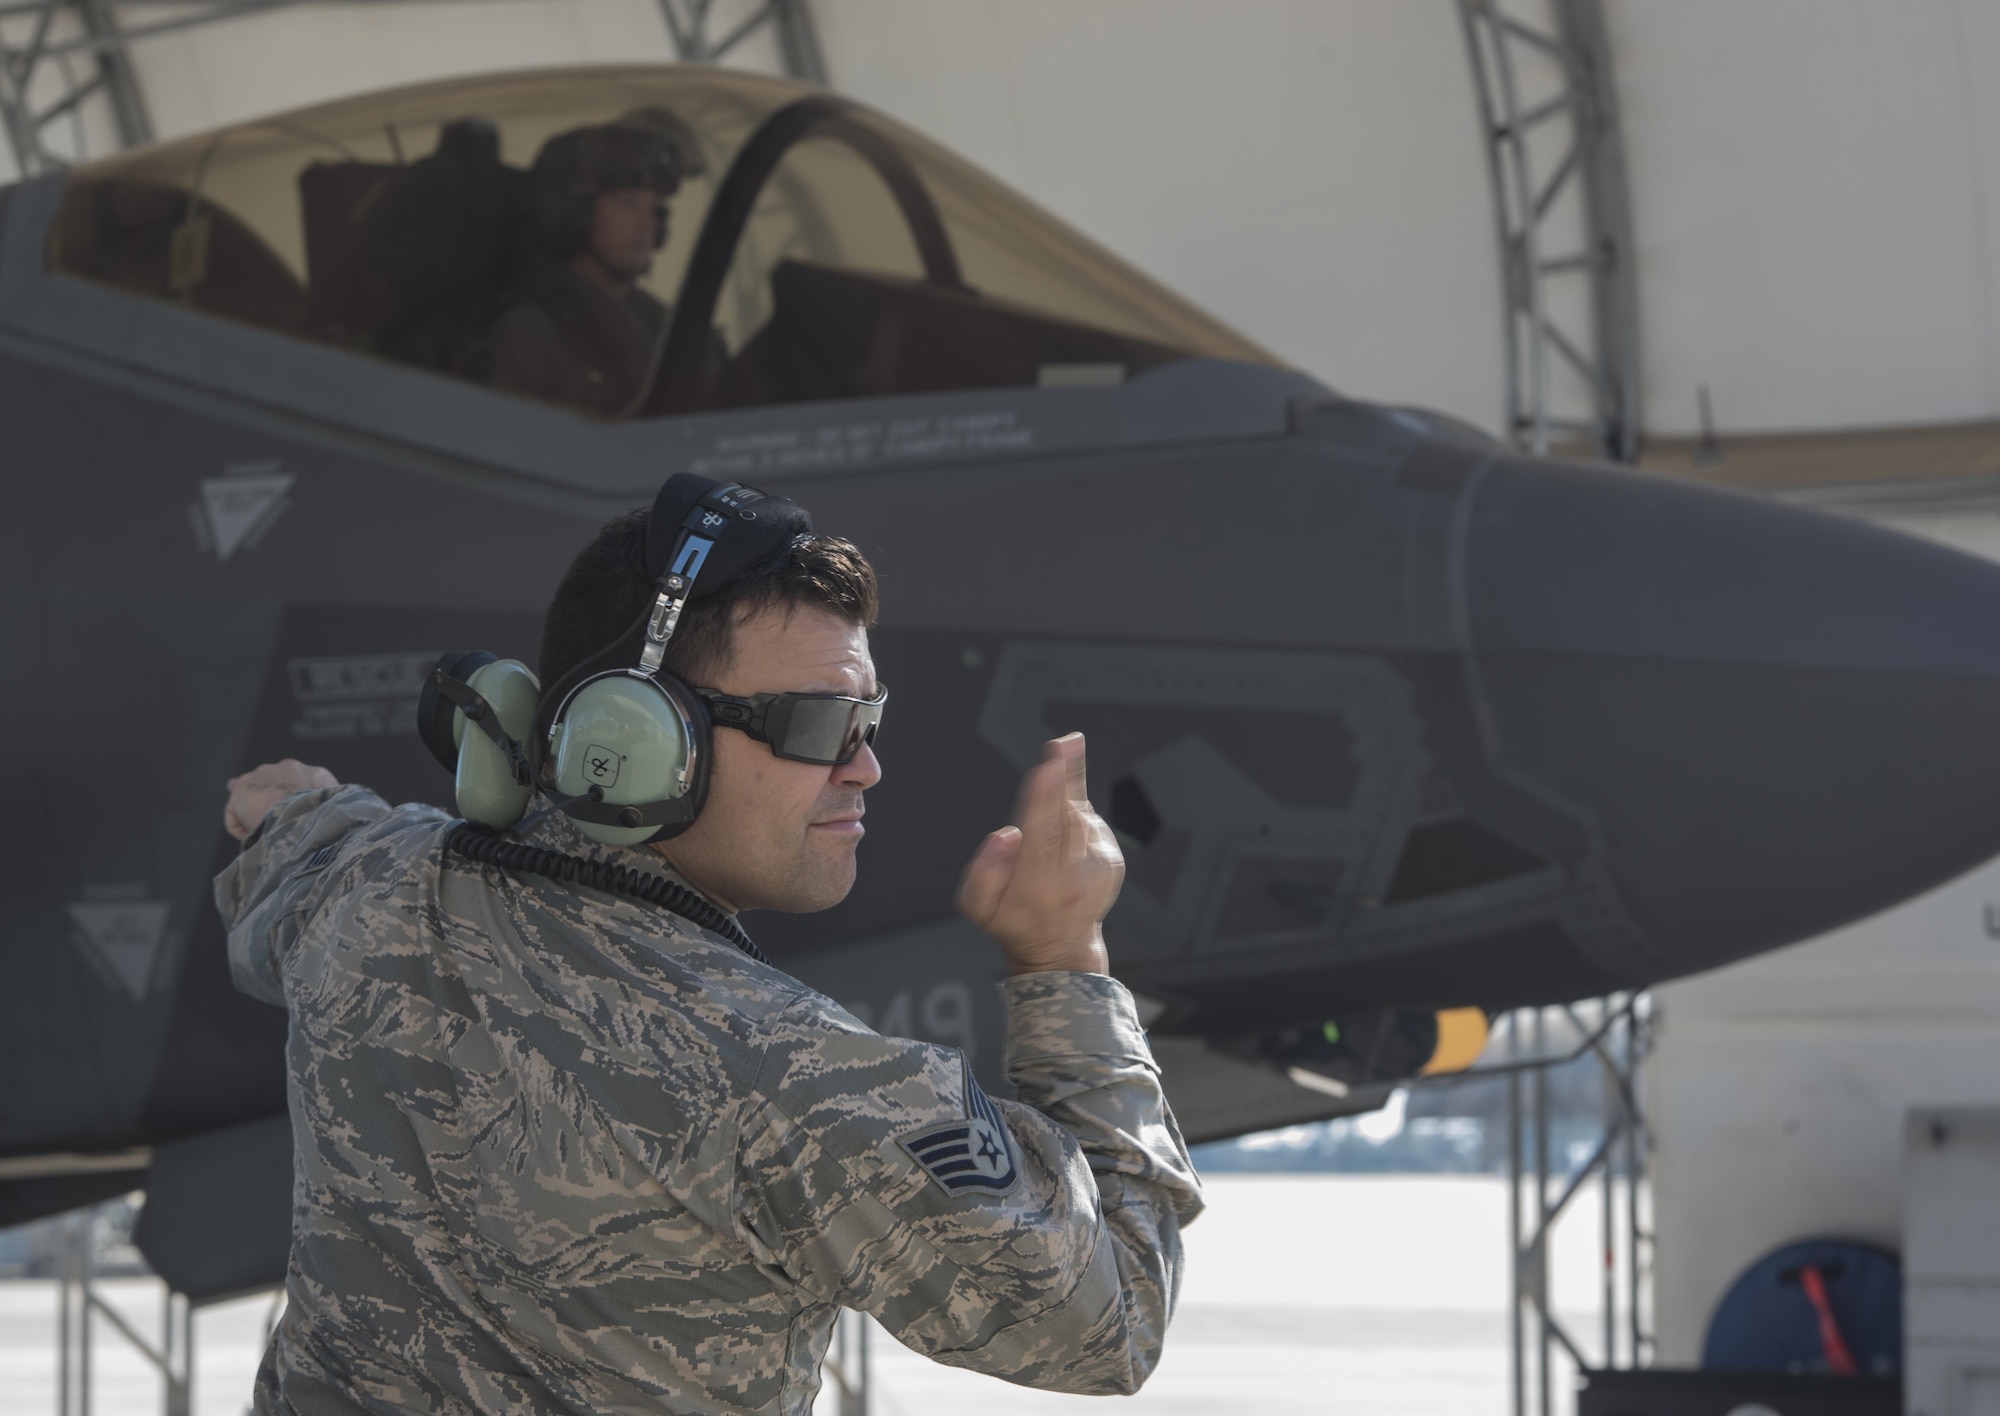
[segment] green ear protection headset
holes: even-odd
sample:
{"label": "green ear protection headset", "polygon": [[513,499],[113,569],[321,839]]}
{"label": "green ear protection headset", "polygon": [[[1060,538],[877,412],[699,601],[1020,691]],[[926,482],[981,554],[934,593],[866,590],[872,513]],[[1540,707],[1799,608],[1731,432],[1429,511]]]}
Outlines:
{"label": "green ear protection headset", "polygon": [[[645,565],[655,591],[647,609],[619,639],[582,662],[543,692],[525,665],[480,651],[447,653],[433,670],[419,701],[418,732],[435,757],[455,774],[455,799],[466,820],[500,831],[520,822],[539,784],[584,835],[608,845],[629,846],[677,836],[695,821],[706,798],[710,766],[711,702],[730,726],[750,727],[752,703],[697,691],[662,667],[685,604],[767,561],[813,527],[808,513],[788,499],[682,472],[663,485],[649,514]],[[872,738],[881,699],[847,718]]]}

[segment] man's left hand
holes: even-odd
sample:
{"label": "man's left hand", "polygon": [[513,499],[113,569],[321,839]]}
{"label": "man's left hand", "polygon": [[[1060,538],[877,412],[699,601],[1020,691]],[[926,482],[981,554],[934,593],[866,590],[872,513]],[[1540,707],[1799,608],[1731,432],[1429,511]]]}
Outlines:
{"label": "man's left hand", "polygon": [[340,782],[326,769],[285,758],[278,763],[261,765],[228,781],[226,787],[228,798],[224,815],[224,826],[231,836],[240,841],[248,837],[262,822],[273,806],[286,797],[302,791],[341,786]]}
{"label": "man's left hand", "polygon": [[1087,797],[1083,735],[1071,733],[1046,744],[1043,760],[1025,776],[1017,814],[1020,824],[1003,827],[985,839],[966,868],[956,900],[960,912],[998,942],[1013,974],[1047,971],[1108,972],[1108,958],[1099,925],[1119,893],[1125,869],[1122,854],[1109,827],[1096,814]]}

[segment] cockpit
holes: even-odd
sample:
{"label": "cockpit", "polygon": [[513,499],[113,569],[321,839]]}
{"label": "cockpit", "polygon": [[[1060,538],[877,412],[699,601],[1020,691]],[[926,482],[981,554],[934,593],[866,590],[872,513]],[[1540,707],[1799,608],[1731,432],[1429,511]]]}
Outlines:
{"label": "cockpit", "polygon": [[80,167],[68,176],[47,253],[54,272],[611,421],[819,400],[992,388],[1113,384],[1177,359],[1222,359],[1282,367],[1276,359],[965,162],[879,114],[795,84],[737,72],[663,66],[542,72],[437,83],[362,97],[127,152]]}

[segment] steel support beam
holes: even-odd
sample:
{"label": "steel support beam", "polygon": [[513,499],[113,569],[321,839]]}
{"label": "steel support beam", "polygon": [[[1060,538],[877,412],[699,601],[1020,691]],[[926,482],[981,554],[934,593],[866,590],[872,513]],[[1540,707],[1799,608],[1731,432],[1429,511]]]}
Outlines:
{"label": "steel support beam", "polygon": [[[1640,1103],[1639,1071],[1649,1047],[1650,1003],[1644,994],[1630,994],[1583,1006],[1596,1014],[1594,1020],[1574,1008],[1518,1011],[1505,1021],[1510,1050],[1529,1057],[1472,1073],[1508,1072],[1511,1410],[1514,1416],[1547,1416],[1570,1405],[1557,1399],[1558,1371],[1643,1366],[1651,1357],[1650,1317],[1643,1300],[1652,1251],[1642,1194],[1649,1134]],[[1589,1345],[1554,1312],[1548,1260],[1555,1225],[1586,1193],[1594,1179],[1598,1185],[1604,1261],[1598,1341]],[[1548,1068],[1593,1055],[1601,1068],[1604,1126],[1586,1158],[1557,1170],[1547,1093]],[[1582,1040],[1560,1057],[1548,1054],[1546,1030],[1553,1014]]]}
{"label": "steel support beam", "polygon": [[870,1318],[862,1312],[844,1309],[838,1313],[831,1349],[823,1363],[823,1375],[832,1382],[837,1394],[836,1416],[869,1416],[870,1408],[868,1342]]}
{"label": "steel support beam", "polygon": [[1507,428],[1517,447],[1545,454],[1560,433],[1586,438],[1593,455],[1629,462],[1637,455],[1641,411],[1637,299],[1629,196],[1609,44],[1601,0],[1458,0],[1471,68],[1487,163],[1502,276]]}
{"label": "steel support beam", "polygon": [[[43,171],[48,166],[41,137],[44,124],[35,112],[38,93],[52,85],[38,84],[44,53],[59,7],[57,0],[44,0],[36,6],[19,6],[0,18],[0,117],[17,170],[25,175]],[[60,106],[65,113],[75,110],[75,103]]]}
{"label": "steel support beam", "polygon": [[727,28],[720,28],[715,0],[657,0],[676,56],[688,64],[721,62],[735,48],[766,27],[772,28],[784,73],[824,86],[827,71],[806,0],[759,0],[745,13],[736,13]]}
{"label": "steel support beam", "polygon": [[[194,1410],[195,1318],[198,1307],[187,1295],[161,1288],[160,1339],[156,1342],[140,1332],[131,1319],[106,1299],[99,1286],[97,1251],[110,1207],[101,1205],[48,1221],[60,1235],[61,1266],[57,1291],[57,1416],[92,1416],[101,1345],[95,1341],[101,1325],[145,1360],[159,1374],[163,1416],[191,1416]],[[281,1308],[283,1289],[276,1290],[265,1324],[267,1341]]]}
{"label": "steel support beam", "polygon": [[128,45],[132,39],[273,5],[280,0],[237,0],[130,29],[120,22],[120,0],[13,0],[0,6],[0,120],[16,170],[24,176],[62,169],[90,155],[92,128],[109,128],[110,145],[121,147],[151,142],[156,134]]}
{"label": "steel support beam", "polygon": [[109,106],[120,147],[138,146],[153,141],[155,131],[111,0],[76,0],[84,31],[99,44],[94,53],[95,65]]}
{"label": "steel support beam", "polygon": [[[152,142],[156,134],[129,47],[135,41],[312,0],[217,0],[178,12],[163,0],[0,0],[0,125],[18,173],[30,175],[62,169],[92,155],[93,134],[108,128],[111,148]],[[657,0],[674,54],[682,62],[718,63],[757,33],[770,29],[784,73],[825,85],[826,68],[807,0],[760,0],[748,7],[727,8],[727,25],[715,0]],[[167,18],[130,21],[130,11],[167,8]],[[396,4],[406,0],[317,0],[321,3]]]}

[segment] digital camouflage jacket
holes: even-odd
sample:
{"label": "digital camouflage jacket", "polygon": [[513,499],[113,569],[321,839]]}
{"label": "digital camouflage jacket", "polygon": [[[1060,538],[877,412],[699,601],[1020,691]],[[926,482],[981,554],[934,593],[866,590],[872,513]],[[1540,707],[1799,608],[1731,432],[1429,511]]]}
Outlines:
{"label": "digital camouflage jacket", "polygon": [[[677,916],[627,898],[471,863],[443,847],[452,819],[350,786],[284,800],[215,883],[239,987],[290,1010],[289,1079],[297,1177],[287,1310],[258,1379],[259,1412],[809,1413],[838,1307],[867,1311],[911,1348],[944,1362],[1044,1389],[1091,1394],[1135,1391],[1157,1361],[1181,1276],[1180,1228],[1201,1210],[1199,1186],[1126,990],[1104,975],[1048,972],[1009,979],[1009,1070],[1022,1102],[989,1100],[954,1049],[877,1035],[830,1000]],[[595,846],[557,817],[536,843],[660,872],[658,856]]]}

